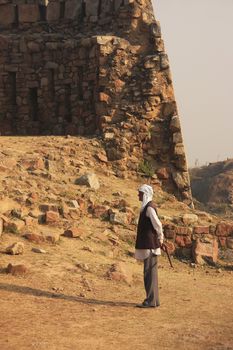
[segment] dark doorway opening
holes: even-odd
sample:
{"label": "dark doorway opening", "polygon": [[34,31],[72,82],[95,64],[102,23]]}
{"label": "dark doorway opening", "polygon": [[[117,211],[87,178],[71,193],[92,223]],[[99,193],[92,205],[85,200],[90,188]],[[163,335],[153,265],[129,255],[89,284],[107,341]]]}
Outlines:
{"label": "dark doorway opening", "polygon": [[17,102],[16,101],[17,94],[16,81],[16,72],[10,72],[8,73],[9,75],[9,99],[10,103],[12,106],[16,106]]}
{"label": "dark doorway opening", "polygon": [[38,121],[38,95],[37,88],[30,88],[29,91],[29,97],[30,115],[32,120],[34,121]]}
{"label": "dark doorway opening", "polygon": [[66,121],[70,123],[71,121],[72,123],[72,119],[71,104],[71,87],[70,85],[66,85],[65,88],[65,117]]}
{"label": "dark doorway opening", "polygon": [[47,20],[46,16],[47,8],[45,5],[39,5],[40,19],[40,21],[45,21]]}

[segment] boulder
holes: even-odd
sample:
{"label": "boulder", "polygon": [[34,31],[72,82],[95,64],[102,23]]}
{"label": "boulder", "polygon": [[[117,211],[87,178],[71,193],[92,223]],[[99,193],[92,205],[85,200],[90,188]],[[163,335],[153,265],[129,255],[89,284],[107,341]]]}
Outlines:
{"label": "boulder", "polygon": [[97,176],[93,173],[88,173],[83,175],[74,182],[78,185],[84,185],[95,190],[98,190],[100,187],[99,181]]}
{"label": "boulder", "polygon": [[23,254],[24,250],[24,244],[21,242],[17,242],[13,243],[13,244],[6,248],[6,253],[9,254],[14,255],[18,255]]}
{"label": "boulder", "polygon": [[203,264],[208,263],[216,263],[218,258],[218,243],[216,237],[210,236],[205,236],[205,238],[201,238],[196,240],[194,243],[192,252],[195,263],[203,265]]}

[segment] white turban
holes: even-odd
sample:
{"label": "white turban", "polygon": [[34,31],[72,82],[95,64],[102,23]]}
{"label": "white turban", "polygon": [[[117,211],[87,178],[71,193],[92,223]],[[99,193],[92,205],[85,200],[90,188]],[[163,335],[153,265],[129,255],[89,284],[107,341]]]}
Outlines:
{"label": "white turban", "polygon": [[150,186],[145,184],[140,187],[139,187],[138,191],[143,192],[143,199],[141,209],[141,212],[147,204],[151,201],[152,201],[153,195],[153,188]]}

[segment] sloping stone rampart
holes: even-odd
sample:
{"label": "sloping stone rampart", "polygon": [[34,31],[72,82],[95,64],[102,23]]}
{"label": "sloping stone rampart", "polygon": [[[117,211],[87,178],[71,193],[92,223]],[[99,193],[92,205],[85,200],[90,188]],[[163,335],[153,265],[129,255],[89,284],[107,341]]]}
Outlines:
{"label": "sloping stone rampart", "polygon": [[98,134],[102,136],[108,159],[115,166],[121,169],[134,172],[138,170],[140,163],[146,164],[149,172],[154,174],[154,180],[181,199],[191,205],[192,201],[180,123],[174,95],[168,58],[165,52],[159,23],[154,18],[151,0],[85,0],[49,1],[47,8],[44,3],[37,1],[26,2],[0,0],[0,134],[5,135],[17,135],[64,134],[83,135]]}

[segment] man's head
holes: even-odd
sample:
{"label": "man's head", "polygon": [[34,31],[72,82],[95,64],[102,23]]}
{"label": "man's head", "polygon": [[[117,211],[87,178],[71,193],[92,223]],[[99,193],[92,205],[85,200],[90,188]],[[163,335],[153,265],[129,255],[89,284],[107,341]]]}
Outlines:
{"label": "man's head", "polygon": [[138,195],[139,201],[141,201],[147,203],[152,200],[153,196],[153,188],[150,186],[145,184],[141,186],[140,187],[138,190]]}

